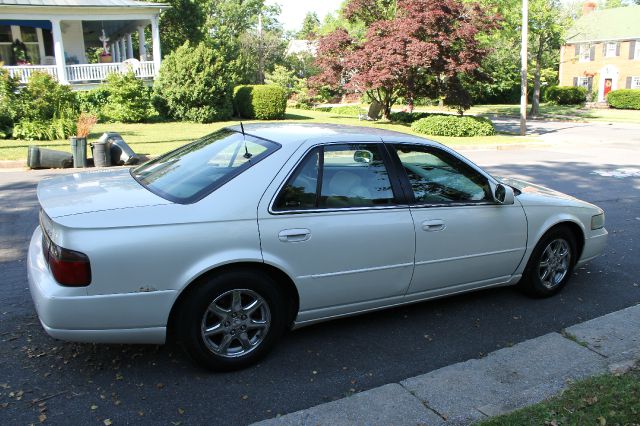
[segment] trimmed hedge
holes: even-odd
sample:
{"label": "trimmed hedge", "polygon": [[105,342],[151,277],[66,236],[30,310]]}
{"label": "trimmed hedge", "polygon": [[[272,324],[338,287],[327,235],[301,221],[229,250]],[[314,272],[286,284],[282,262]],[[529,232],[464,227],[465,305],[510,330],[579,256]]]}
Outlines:
{"label": "trimmed hedge", "polygon": [[233,102],[236,115],[241,118],[268,120],[284,119],[286,110],[288,95],[286,89],[276,85],[242,85],[234,87],[234,93]]}
{"label": "trimmed hedge", "polygon": [[314,109],[322,112],[328,112],[340,115],[356,116],[356,117],[367,112],[366,110],[358,106],[348,105],[343,106],[331,107],[318,107]]}
{"label": "trimmed hedge", "polygon": [[613,108],[620,109],[629,109],[640,110],[640,89],[621,89],[609,92],[607,96],[607,101],[609,105]]}
{"label": "trimmed hedge", "polygon": [[143,122],[150,118],[153,112],[151,104],[151,98],[149,89],[144,85],[143,81],[137,78],[133,72],[125,74],[112,73],[107,76],[106,81],[105,88],[108,92],[108,96],[102,110],[102,116],[108,121],[128,123],[136,123]]}
{"label": "trimmed hedge", "polygon": [[545,100],[559,105],[573,105],[585,103],[587,99],[587,91],[584,87],[564,86],[551,86],[546,91],[545,96]]}
{"label": "trimmed hedge", "polygon": [[471,137],[474,136],[490,136],[495,134],[495,130],[491,121],[485,118],[467,116],[463,117],[459,116],[450,115],[446,116],[430,116],[416,121],[411,125],[411,129],[416,132],[430,135],[439,136]]}

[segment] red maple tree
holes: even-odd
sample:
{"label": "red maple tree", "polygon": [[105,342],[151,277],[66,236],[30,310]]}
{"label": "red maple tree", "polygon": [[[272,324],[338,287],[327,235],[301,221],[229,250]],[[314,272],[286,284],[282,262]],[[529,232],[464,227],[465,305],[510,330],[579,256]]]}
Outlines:
{"label": "red maple tree", "polygon": [[[411,106],[414,97],[423,96],[444,98],[461,112],[470,107],[470,99],[461,81],[465,79],[480,79],[484,77],[479,70],[480,64],[487,52],[477,39],[477,34],[493,29],[499,20],[496,16],[488,14],[476,3],[465,3],[459,0],[398,0],[392,7],[393,16],[368,23],[368,28],[364,40],[358,41],[351,37],[345,29],[339,29],[320,39],[316,62],[321,71],[310,83],[317,86],[324,85],[338,90],[365,93],[382,104],[384,116],[388,118],[393,104],[400,96],[405,97]],[[369,1],[351,0],[345,6],[345,16],[371,21],[372,11],[378,14]]]}

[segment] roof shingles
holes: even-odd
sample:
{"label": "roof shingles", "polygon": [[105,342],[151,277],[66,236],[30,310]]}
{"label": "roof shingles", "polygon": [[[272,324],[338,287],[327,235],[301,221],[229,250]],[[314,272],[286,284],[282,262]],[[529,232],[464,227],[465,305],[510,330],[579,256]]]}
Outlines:
{"label": "roof shingles", "polygon": [[567,33],[567,43],[580,43],[621,40],[636,39],[640,39],[640,6],[628,6],[616,8],[597,10],[590,13],[578,19]]}

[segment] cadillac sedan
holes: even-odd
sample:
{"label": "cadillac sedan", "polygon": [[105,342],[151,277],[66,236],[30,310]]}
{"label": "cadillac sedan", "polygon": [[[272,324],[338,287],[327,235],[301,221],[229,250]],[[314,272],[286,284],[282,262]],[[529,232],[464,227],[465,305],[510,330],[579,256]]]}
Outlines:
{"label": "cadillac sedan", "polygon": [[287,329],[330,319],[481,289],[515,284],[534,297],[552,296],[567,284],[574,268],[601,254],[607,240],[602,209],[553,190],[517,180],[496,178],[449,148],[422,138],[377,129],[326,125],[257,124],[220,130],[135,168],[77,173],[45,180],[39,184],[40,222],[33,235],[28,254],[28,277],[31,293],[43,328],[55,339],[104,343],[164,343],[168,338],[180,341],[194,360],[213,371],[246,367],[264,356]]}

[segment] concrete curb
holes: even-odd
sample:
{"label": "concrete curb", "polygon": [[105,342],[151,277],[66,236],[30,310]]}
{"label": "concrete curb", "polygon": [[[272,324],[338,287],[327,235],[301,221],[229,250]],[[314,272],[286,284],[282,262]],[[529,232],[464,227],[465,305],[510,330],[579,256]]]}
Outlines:
{"label": "concrete curb", "polygon": [[568,328],[561,333],[551,333],[490,353],[486,357],[455,364],[398,383],[388,384],[332,402],[253,424],[263,426],[294,425],[466,425],[543,401],[561,392],[570,382],[606,372],[622,372],[628,370],[640,357],[640,304]]}

